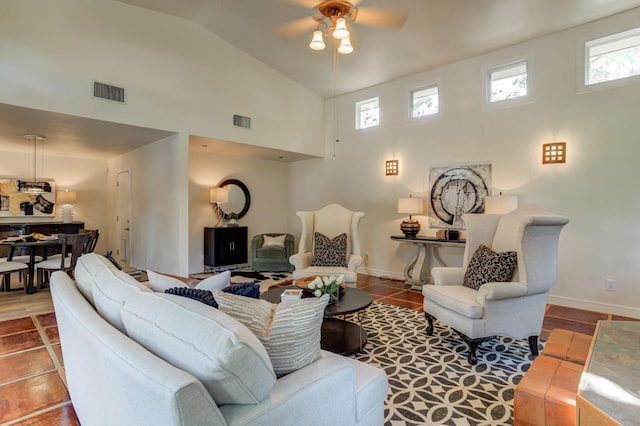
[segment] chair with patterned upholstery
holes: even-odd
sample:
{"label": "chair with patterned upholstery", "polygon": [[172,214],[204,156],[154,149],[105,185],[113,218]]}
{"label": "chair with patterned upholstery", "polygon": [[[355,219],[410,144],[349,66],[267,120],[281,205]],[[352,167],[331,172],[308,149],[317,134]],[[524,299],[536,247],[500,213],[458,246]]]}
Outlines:
{"label": "chair with patterned upholstery", "polygon": [[294,238],[292,234],[278,233],[266,233],[256,235],[252,238],[251,245],[251,270],[259,272],[274,272],[291,271],[292,266],[289,261],[289,257],[294,253]]}
{"label": "chair with patterned upholstery", "polygon": [[302,222],[302,228],[298,252],[290,257],[290,262],[294,267],[293,276],[294,280],[307,277],[337,275],[343,274],[345,283],[350,286],[354,286],[357,278],[356,270],[362,263],[358,233],[359,223],[365,213],[351,211],[338,204],[330,204],[317,211],[298,211],[296,214]]}
{"label": "chair with patterned upholstery", "polygon": [[434,285],[425,285],[422,290],[425,315],[428,321],[427,334],[432,336],[435,319],[457,332],[469,347],[468,361],[472,364],[477,364],[476,349],[481,343],[496,336],[507,336],[517,339],[528,338],[531,354],[538,355],[538,336],[541,330],[549,291],[555,285],[559,236],[562,229],[569,221],[567,217],[549,214],[536,205],[526,205],[506,214],[467,214],[463,216],[466,227],[466,244],[462,267],[437,267],[432,269]]}

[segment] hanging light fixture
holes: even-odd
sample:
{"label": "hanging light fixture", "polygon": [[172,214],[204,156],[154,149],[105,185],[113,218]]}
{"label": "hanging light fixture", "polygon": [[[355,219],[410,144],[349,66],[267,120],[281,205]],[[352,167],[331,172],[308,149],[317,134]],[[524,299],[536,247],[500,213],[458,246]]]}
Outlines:
{"label": "hanging light fixture", "polygon": [[322,36],[332,37],[337,40],[341,41],[338,52],[342,54],[350,54],[354,49],[350,42],[350,33],[347,26],[347,19],[352,23],[357,15],[357,8],[347,1],[337,0],[326,0],[318,5],[317,9],[320,14],[313,18],[319,23],[313,34],[309,47],[314,50],[322,50],[326,47]]}
{"label": "hanging light fixture", "polygon": [[43,143],[46,138],[45,136],[34,134],[25,134],[24,138],[33,143],[33,179],[31,182],[27,181],[19,181],[18,187],[18,191],[21,192],[33,194],[40,194],[45,192],[43,185],[46,184],[37,181],[37,146],[38,142]]}

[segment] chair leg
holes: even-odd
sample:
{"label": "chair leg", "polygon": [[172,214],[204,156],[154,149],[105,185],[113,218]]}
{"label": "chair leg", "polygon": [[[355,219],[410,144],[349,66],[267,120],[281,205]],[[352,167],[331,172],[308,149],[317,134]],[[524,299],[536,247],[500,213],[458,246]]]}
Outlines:
{"label": "chair leg", "polygon": [[434,320],[435,318],[431,315],[425,312],[425,318],[427,319],[428,323],[427,330],[426,328],[426,333],[428,336],[432,336],[433,335],[434,327]]}
{"label": "chair leg", "polygon": [[536,356],[539,354],[538,343],[538,336],[529,336],[528,339],[529,345],[532,355]]}

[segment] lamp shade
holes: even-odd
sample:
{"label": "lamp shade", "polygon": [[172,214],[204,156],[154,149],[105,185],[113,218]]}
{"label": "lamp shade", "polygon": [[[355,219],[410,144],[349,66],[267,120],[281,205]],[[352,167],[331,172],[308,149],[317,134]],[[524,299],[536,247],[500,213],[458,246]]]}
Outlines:
{"label": "lamp shade", "polygon": [[415,198],[412,197],[408,198],[399,198],[397,206],[398,213],[405,214],[417,214],[423,212],[423,200],[420,198]]}
{"label": "lamp shade", "polygon": [[336,39],[344,39],[348,37],[349,37],[349,32],[346,26],[346,20],[343,18],[338,18],[336,21],[335,28],[333,32],[333,37]]}
{"label": "lamp shade", "polygon": [[67,204],[76,204],[77,202],[77,194],[75,191],[71,191],[65,190],[67,191],[59,192],[57,194],[57,202],[62,205]]}
{"label": "lamp shade", "polygon": [[486,196],[484,200],[485,202],[485,213],[490,214],[503,214],[508,213],[513,210],[517,208],[518,204],[518,200],[516,195],[500,195],[498,196]]}
{"label": "lamp shade", "polygon": [[229,198],[228,188],[216,187],[215,187],[210,189],[210,202],[213,203],[224,203],[228,202]]}
{"label": "lamp shade", "polygon": [[314,31],[312,40],[309,45],[310,48],[314,50],[322,50],[326,47],[325,46],[323,39],[322,32],[323,31],[318,30]]}
{"label": "lamp shade", "polygon": [[350,42],[350,40],[348,37],[342,39],[340,44],[338,48],[338,52],[342,54],[349,54],[353,52],[353,48]]}

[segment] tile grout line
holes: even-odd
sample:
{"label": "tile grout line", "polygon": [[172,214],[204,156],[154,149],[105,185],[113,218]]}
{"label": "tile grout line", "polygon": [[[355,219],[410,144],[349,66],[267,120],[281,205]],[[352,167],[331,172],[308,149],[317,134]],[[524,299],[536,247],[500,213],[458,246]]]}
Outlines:
{"label": "tile grout line", "polygon": [[8,426],[20,423],[26,420],[32,419],[37,417],[49,411],[73,404],[71,400],[63,402],[41,409],[27,415],[9,421],[4,423],[1,423],[0,426]]}
{"label": "tile grout line", "polygon": [[37,318],[37,316],[33,315],[32,319],[41,338],[58,374],[63,382],[64,385],[68,393],[68,387],[65,373],[60,361],[57,356],[54,350],[47,334],[44,327],[42,326]]}

